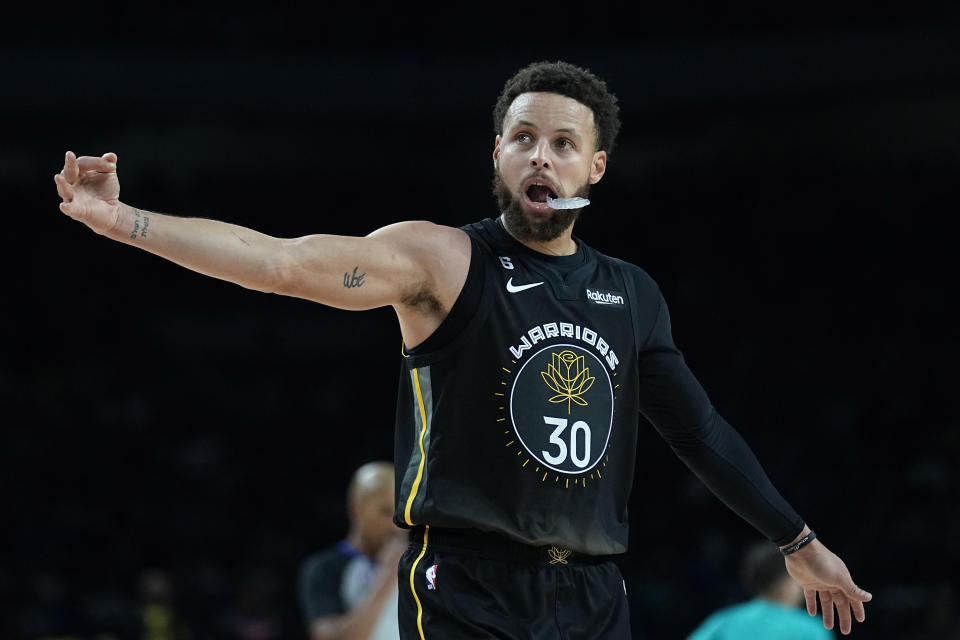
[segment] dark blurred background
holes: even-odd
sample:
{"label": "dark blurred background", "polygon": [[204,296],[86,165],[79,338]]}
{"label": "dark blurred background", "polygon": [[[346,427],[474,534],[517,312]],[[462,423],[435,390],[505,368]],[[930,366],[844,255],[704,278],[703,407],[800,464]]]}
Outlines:
{"label": "dark blurred background", "polygon": [[[749,441],[777,486],[875,597],[856,638],[960,639],[958,473],[960,436],[954,404],[958,351],[954,223],[960,166],[960,8],[954,1],[921,0],[909,3],[775,4],[670,3],[619,10],[581,6],[571,14],[556,7],[318,10],[25,6],[0,22],[0,183],[4,200],[4,287],[0,360],[0,638],[141,638],[153,603],[169,607],[194,639],[304,638],[293,587],[300,560],[345,534],[344,492],[349,474],[362,462],[391,457],[400,336],[390,309],[351,313],[242,289],[105,240],[59,213],[53,180],[67,149],[89,155],[117,152],[123,200],[145,209],[228,220],[283,237],[322,232],[362,235],[393,221],[417,217],[456,226],[496,214],[491,195],[492,105],[507,76],[534,59],[566,59],[599,73],[620,98],[623,132],[577,232],[595,248],[641,265],[660,283],[671,306],[676,340],[720,411]],[[632,505],[632,551],[623,561],[637,639],[680,639],[714,609],[744,598],[737,581],[738,555],[760,535],[708,493],[643,422]]]}

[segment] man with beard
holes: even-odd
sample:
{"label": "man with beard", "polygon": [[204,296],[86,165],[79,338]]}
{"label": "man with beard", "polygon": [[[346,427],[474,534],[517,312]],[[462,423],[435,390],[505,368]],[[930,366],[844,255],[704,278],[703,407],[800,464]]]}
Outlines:
{"label": "man with beard", "polygon": [[618,103],[603,81],[588,70],[563,62],[539,62],[523,68],[507,81],[494,109],[494,188],[501,214],[458,229],[416,220],[388,225],[364,237],[315,235],[283,240],[219,221],[166,216],[139,210],[120,201],[115,154],[78,158],[68,151],[64,170],[55,178],[64,213],[108,237],[149,251],[196,271],[252,289],[299,297],[343,309],[360,310],[390,305],[396,313],[404,347],[395,439],[396,524],[410,530],[411,545],[400,561],[400,630],[403,638],[629,638],[627,589],[614,559],[628,549],[627,505],[633,481],[639,412],[646,417],[696,475],[725,503],[783,550],[788,571],[804,589],[808,611],[814,616],[819,598],[825,627],[833,627],[835,611],[842,632],[849,633],[852,618],[862,621],[869,594],[855,585],[843,561],[826,548],[770,481],[746,443],[716,411],[672,340],[668,309],[656,283],[642,268],[597,252],[572,232],[591,185],[602,179],[619,128]]}

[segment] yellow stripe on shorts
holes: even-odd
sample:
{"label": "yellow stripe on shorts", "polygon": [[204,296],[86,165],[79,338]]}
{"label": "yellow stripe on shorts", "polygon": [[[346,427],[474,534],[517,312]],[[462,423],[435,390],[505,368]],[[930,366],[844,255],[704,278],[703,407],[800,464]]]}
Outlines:
{"label": "yellow stripe on shorts", "polygon": [[420,553],[414,562],[410,572],[410,588],[417,605],[417,625],[420,639],[425,640],[422,622],[423,609],[415,588],[415,572],[420,561],[424,556],[427,550],[429,530],[429,525],[427,525],[424,531],[423,545]]}

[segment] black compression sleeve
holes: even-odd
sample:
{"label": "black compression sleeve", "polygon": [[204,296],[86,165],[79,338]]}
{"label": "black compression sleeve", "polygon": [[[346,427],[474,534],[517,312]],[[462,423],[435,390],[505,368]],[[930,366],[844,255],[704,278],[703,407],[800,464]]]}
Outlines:
{"label": "black compression sleeve", "polygon": [[703,388],[690,370],[673,341],[668,310],[661,296],[659,313],[649,337],[640,353],[640,410],[678,456],[705,485],[723,502],[777,545],[790,543],[803,528],[803,520],[775,488],[749,446],[734,428],[716,412]]}

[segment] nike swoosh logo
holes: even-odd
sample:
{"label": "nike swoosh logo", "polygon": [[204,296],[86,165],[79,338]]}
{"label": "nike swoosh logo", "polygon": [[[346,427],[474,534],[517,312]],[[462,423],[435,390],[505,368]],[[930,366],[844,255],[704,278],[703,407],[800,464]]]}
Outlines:
{"label": "nike swoosh logo", "polygon": [[538,282],[520,285],[513,285],[511,277],[506,284],[506,288],[508,292],[513,293],[522,291],[542,285],[545,282]]}

